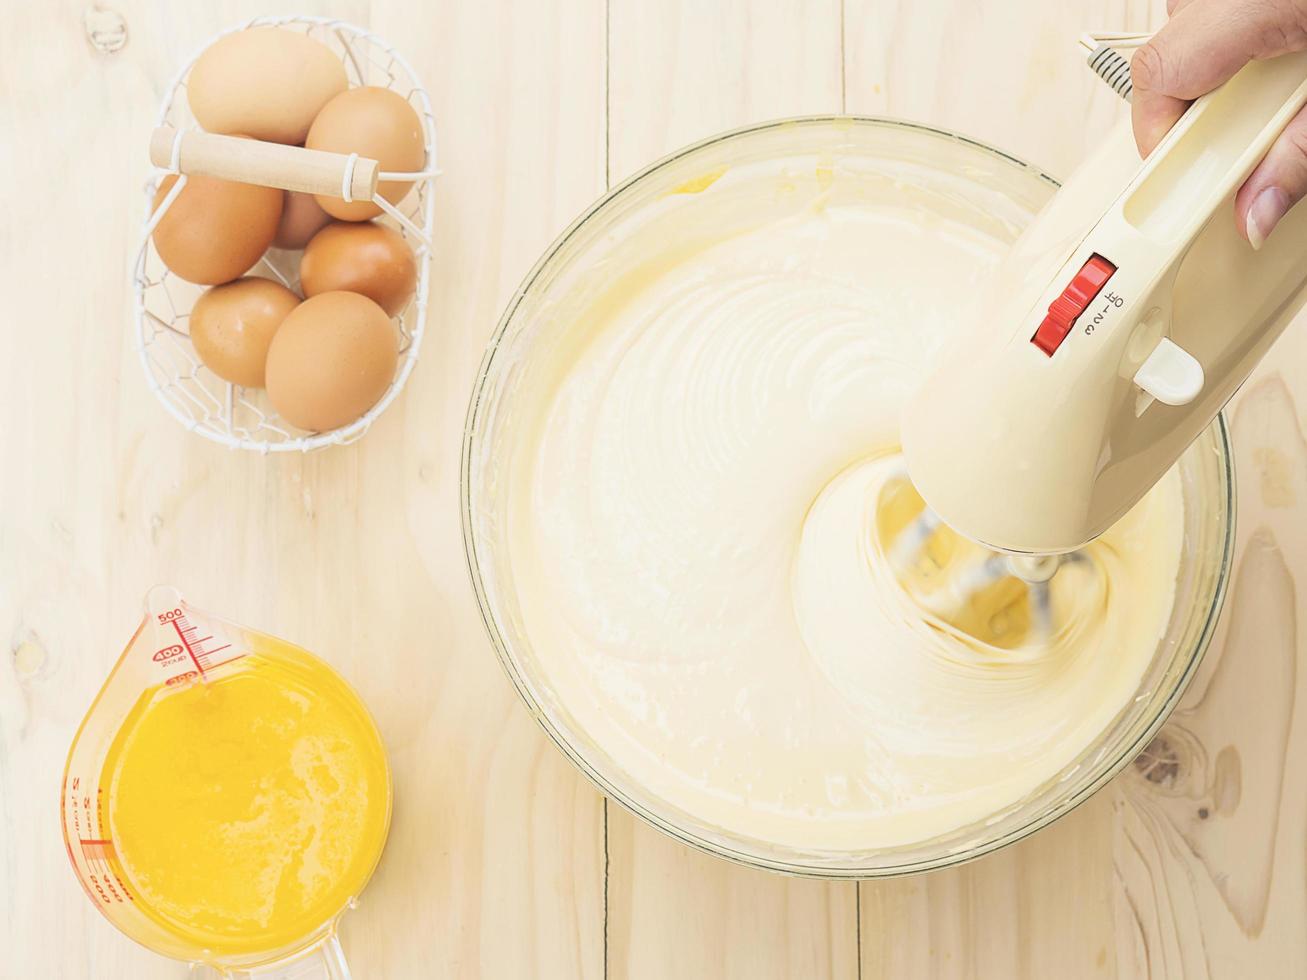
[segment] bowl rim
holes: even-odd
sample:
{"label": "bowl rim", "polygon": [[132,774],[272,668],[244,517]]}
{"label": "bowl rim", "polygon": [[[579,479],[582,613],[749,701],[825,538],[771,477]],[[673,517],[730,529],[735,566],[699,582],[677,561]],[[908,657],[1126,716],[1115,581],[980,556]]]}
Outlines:
{"label": "bowl rim", "polygon": [[491,336],[476,375],[465,419],[460,467],[460,513],[466,565],[484,625],[499,662],[533,717],[552,741],[606,799],[612,799],[642,821],[694,849],[747,867],[818,880],[862,880],[895,878],[965,864],[1027,838],[1080,806],[1119,774],[1150,743],[1170,717],[1201,664],[1213,638],[1222,611],[1231,572],[1237,516],[1233,454],[1225,411],[1220,411],[1211,426],[1222,465],[1225,521],[1212,600],[1183,670],[1150,722],[1082,787],[1055,806],[999,836],[969,847],[889,867],[844,867],[775,859],[698,837],[666,817],[648,810],[600,772],[555,724],[518,667],[505,638],[483,580],[473,516],[473,459],[492,370],[517,310],[556,255],[576,233],[613,200],[647,176],[711,145],[785,127],[839,124],[914,131],[967,145],[1029,172],[1057,190],[1061,183],[1041,168],[981,140],[948,129],[892,117],[839,114],[817,114],[779,118],[732,128],[683,146],[651,162],[600,195],[550,243],[511,296]]}

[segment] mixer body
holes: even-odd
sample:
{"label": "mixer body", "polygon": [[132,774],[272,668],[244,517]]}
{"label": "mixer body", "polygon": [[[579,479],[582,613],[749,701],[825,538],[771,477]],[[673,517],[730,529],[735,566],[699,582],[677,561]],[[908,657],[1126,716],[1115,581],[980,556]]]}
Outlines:
{"label": "mixer body", "polygon": [[929,506],[956,531],[991,548],[1020,553],[1058,553],[1076,549],[1109,528],[1147,492],[1217,415],[1297,311],[1307,284],[1307,208],[1293,209],[1259,251],[1239,235],[1233,215],[1234,193],[1307,98],[1307,53],[1252,63],[1219,89],[1195,103],[1157,149],[1141,164],[1126,120],[1105,139],[1019,240],[975,303],[974,325],[941,358],[934,372],[910,401],[901,424],[910,477]]}

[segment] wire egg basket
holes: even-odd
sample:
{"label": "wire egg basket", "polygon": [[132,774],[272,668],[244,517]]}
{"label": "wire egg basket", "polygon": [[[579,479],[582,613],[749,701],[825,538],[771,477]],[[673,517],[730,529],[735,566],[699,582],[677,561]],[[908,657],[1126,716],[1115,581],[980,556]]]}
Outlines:
{"label": "wire egg basket", "polygon": [[[428,307],[433,216],[433,186],[436,170],[436,131],[429,96],[402,55],[367,30],[338,20],[306,16],[258,17],[215,36],[184,65],[165,92],[151,144],[152,173],[145,186],[146,213],[141,242],[132,270],[138,349],[149,386],[169,413],[191,431],[222,445],[261,452],[307,451],[356,441],[401,392],[417,361]],[[393,318],[399,333],[399,357],[394,378],[380,400],[360,418],[340,429],[304,433],[279,418],[262,390],[241,387],[220,378],[201,363],[189,338],[188,319],[194,302],[208,288],[185,281],[165,267],[152,242],[153,231],[192,173],[263,184],[291,190],[333,194],[348,200],[371,199],[384,210],[376,220],[398,230],[415,254],[418,276],[414,298]],[[343,60],[351,88],[364,85],[385,87],[404,97],[414,107],[423,127],[426,160],[420,172],[382,172],[376,162],[362,157],[242,140],[239,154],[230,152],[233,138],[201,132],[190,111],[186,96],[187,78],[199,54],[221,36],[258,27],[276,27],[301,32],[327,46]],[[272,279],[299,293],[299,251],[273,247],[245,274]],[[395,205],[375,193],[378,180],[412,181],[408,194]],[[156,212],[150,213],[158,187],[171,173],[180,175]]]}

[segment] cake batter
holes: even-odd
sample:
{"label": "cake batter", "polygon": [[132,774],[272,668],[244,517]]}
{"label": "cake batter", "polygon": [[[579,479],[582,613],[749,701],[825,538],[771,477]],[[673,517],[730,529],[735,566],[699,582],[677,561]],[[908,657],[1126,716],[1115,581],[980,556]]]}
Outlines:
{"label": "cake batter", "polygon": [[662,224],[636,232],[629,251],[645,261],[572,309],[565,341],[546,347],[536,373],[549,378],[520,473],[507,482],[510,555],[524,629],[559,702],[585,734],[638,782],[682,811],[734,834],[811,851],[878,849],[923,841],[987,818],[1018,802],[1073,762],[1133,697],[1169,619],[1181,547],[1183,502],[1174,473],[1054,581],[1055,634],[1043,638],[1031,627],[1019,586],[1009,580],[968,612],[926,612],[923,598],[966,561],[968,545],[942,537],[931,545],[948,571],[895,570],[884,553],[919,503],[903,478],[896,440],[900,406],[1016,230],[892,180],[844,180],[821,171],[754,173],[701,194],[693,228],[672,239]]}

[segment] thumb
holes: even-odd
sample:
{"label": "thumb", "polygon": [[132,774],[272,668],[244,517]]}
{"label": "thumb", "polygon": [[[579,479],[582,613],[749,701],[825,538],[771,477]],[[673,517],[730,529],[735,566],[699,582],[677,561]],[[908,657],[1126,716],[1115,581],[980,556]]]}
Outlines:
{"label": "thumb", "polygon": [[1295,116],[1241,188],[1235,198],[1236,221],[1253,249],[1260,248],[1275,227],[1291,207],[1307,194],[1307,108]]}

